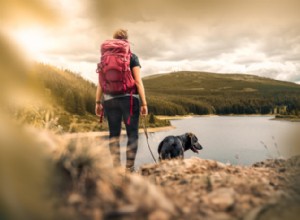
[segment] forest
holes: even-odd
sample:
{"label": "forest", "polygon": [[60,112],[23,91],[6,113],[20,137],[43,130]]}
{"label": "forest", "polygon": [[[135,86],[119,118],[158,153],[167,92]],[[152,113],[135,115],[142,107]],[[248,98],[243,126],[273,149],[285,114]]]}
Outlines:
{"label": "forest", "polygon": [[64,108],[67,112],[72,113],[79,115],[83,115],[87,113],[94,114],[95,106],[95,98],[96,85],[93,83],[83,78],[78,74],[76,74],[68,70],[61,70],[55,67],[48,65],[37,63],[35,66],[36,75],[39,81],[44,89],[45,94],[60,106]]}
{"label": "forest", "polygon": [[[294,83],[275,80],[252,75],[234,74],[221,74],[201,72],[176,72],[172,73],[160,74],[143,78],[147,99],[149,111],[149,126],[154,127],[171,125],[169,121],[163,121],[154,116],[161,115],[166,115],[170,116],[179,115],[200,115],[215,114],[219,115],[238,114],[270,114],[293,115],[299,116],[300,112],[300,85]],[[36,82],[39,86],[38,92],[44,97],[48,104],[35,111],[29,109],[26,113],[24,108],[19,115],[26,115],[25,121],[29,123],[35,123],[40,120],[44,120],[45,116],[51,112],[50,116],[56,120],[55,124],[63,126],[63,130],[72,132],[106,130],[108,124],[99,125],[99,120],[95,115],[95,99],[96,85],[77,74],[70,71],[61,69],[48,65],[37,63],[32,67]]]}
{"label": "forest", "polygon": [[[106,131],[108,128],[107,120],[103,120],[103,123],[99,123],[99,119],[95,114],[95,101],[96,85],[90,81],[86,80],[78,74],[66,69],[60,69],[53,66],[40,63],[36,63],[32,66],[30,80],[34,88],[34,92],[39,94],[41,102],[37,104],[24,106],[20,108],[15,108],[12,110],[15,117],[19,121],[39,127],[45,127],[64,132]],[[170,120],[161,120],[155,116],[151,111],[146,122],[148,127],[155,127],[170,126]],[[140,119],[140,127],[143,128],[143,121]]]}
{"label": "forest", "polygon": [[[196,114],[200,115],[211,114],[225,115],[228,114],[271,114],[275,113],[299,115],[300,111],[300,85],[294,83],[275,80],[267,78],[252,75],[236,74],[221,74],[201,72],[176,72],[172,73],[156,75],[143,78],[148,98],[149,111],[159,115],[173,115]],[[283,109],[278,111],[274,109]]]}

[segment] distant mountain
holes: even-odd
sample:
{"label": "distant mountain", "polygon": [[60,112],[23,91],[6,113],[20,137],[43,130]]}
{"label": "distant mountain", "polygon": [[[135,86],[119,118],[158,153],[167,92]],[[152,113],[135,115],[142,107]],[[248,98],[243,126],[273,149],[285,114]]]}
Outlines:
{"label": "distant mountain", "polygon": [[274,112],[274,109],[280,109],[283,113],[296,114],[300,113],[300,85],[294,83],[275,80],[258,76],[241,74],[220,74],[204,72],[186,72],[184,71],[165,74],[159,74],[143,78],[143,80],[148,98],[149,106],[149,111],[155,114],[172,115],[179,114],[179,115],[192,113],[195,114],[268,114]]}

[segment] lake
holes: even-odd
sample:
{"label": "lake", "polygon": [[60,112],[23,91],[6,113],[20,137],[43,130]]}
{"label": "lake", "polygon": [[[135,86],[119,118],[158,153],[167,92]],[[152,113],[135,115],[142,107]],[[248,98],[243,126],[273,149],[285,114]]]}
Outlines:
{"label": "lake", "polygon": [[[286,158],[296,154],[299,150],[300,122],[294,122],[271,120],[274,117],[266,116],[204,116],[202,117],[194,117],[177,120],[171,120],[171,124],[177,128],[166,131],[162,131],[149,134],[149,144],[156,159],[158,158],[157,147],[162,139],[169,135],[180,135],[189,132],[193,133],[199,138],[199,143],[204,147],[197,155],[190,150],[185,152],[185,158],[196,157],[215,160],[226,163],[245,165],[249,165],[266,159],[282,157]],[[140,134],[138,151],[135,166],[138,167],[143,164],[150,163],[154,163],[147,145],[146,139],[144,134]],[[122,145],[126,145],[126,138],[122,138]],[[124,162],[125,156],[123,151],[122,156]]]}

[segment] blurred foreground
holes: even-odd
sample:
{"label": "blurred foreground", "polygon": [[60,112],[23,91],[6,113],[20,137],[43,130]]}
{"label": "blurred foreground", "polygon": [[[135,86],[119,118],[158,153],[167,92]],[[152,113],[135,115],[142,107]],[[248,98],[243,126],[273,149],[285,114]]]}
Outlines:
{"label": "blurred foreground", "polygon": [[111,165],[111,159],[104,140],[99,138],[67,139],[49,132],[26,127],[17,127],[13,124],[1,123],[0,154],[0,219],[119,219],[244,219],[295,219],[299,216],[300,194],[299,182],[300,172],[300,157],[294,157],[287,160],[278,159],[270,160],[247,167],[228,165],[209,160],[194,158],[181,161],[176,160],[142,166],[138,173],[125,174],[123,169],[114,169]]}

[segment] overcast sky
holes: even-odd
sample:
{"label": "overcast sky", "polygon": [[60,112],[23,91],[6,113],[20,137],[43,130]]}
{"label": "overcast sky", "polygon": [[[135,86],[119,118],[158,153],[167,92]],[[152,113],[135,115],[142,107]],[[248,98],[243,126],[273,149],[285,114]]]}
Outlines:
{"label": "overcast sky", "polygon": [[110,38],[115,29],[124,28],[128,30],[132,51],[139,56],[142,67],[142,76],[159,73],[186,70],[190,70],[223,73],[247,73],[282,80],[300,83],[300,16],[299,12],[300,0],[97,0],[52,0],[50,6],[60,20],[53,25],[41,25],[37,23],[24,25],[16,27],[7,27],[7,32],[31,53],[38,60],[75,71],[93,82],[97,82],[96,65],[99,59],[99,46],[102,41]]}

